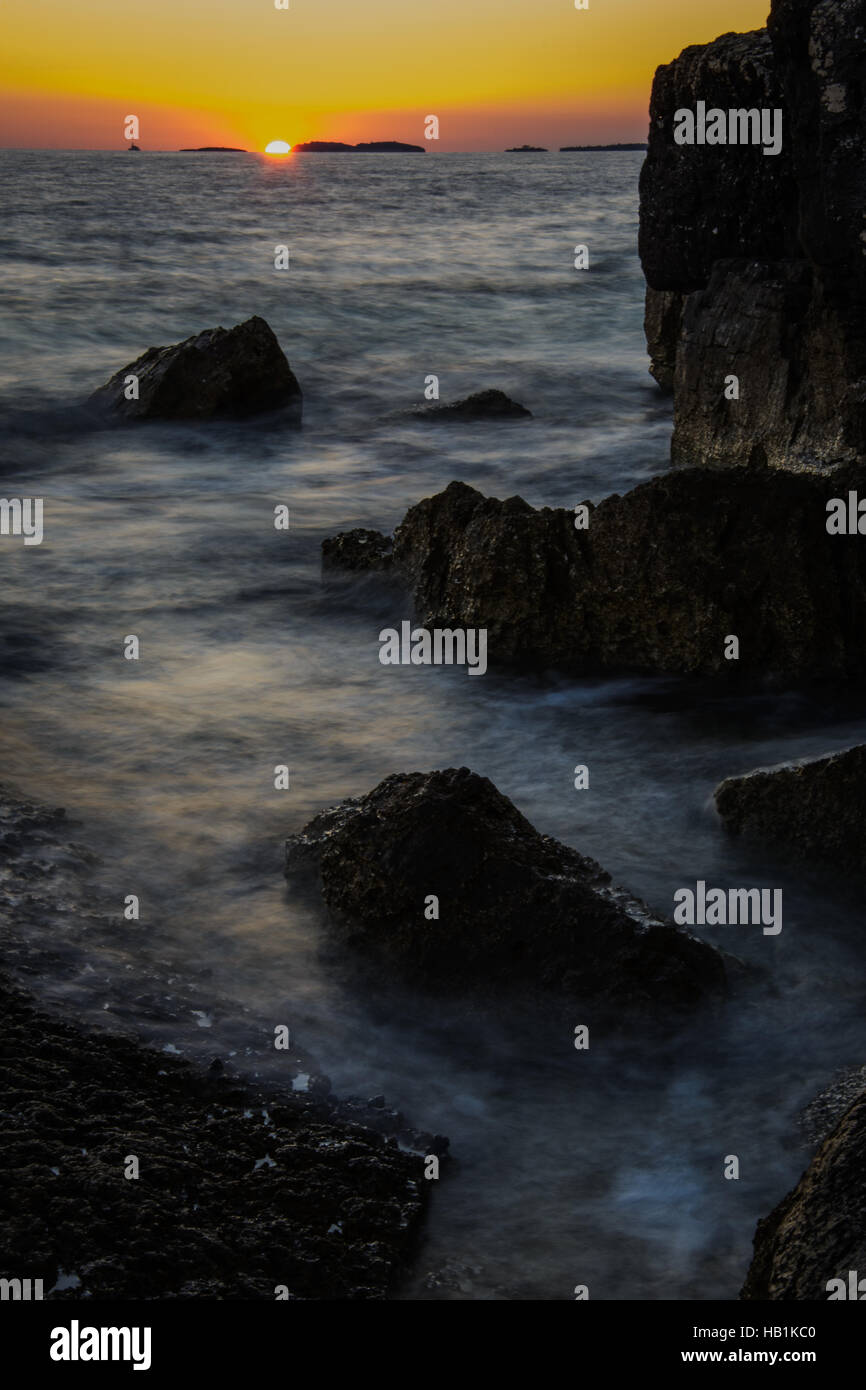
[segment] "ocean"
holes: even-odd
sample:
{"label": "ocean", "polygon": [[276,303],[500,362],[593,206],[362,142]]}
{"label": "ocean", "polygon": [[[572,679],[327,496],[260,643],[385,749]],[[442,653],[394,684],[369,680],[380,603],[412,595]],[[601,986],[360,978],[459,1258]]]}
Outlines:
{"label": "ocean", "polygon": [[[410,1299],[570,1299],[582,1283],[595,1299],[735,1299],[750,1259],[752,1232],[809,1161],[796,1132],[796,1112],[838,1068],[865,1061],[861,908],[852,886],[725,838],[710,805],[722,776],[862,741],[866,720],[858,697],[765,690],[740,699],[705,684],[656,679],[575,679],[380,665],[378,631],[412,616],[407,600],[361,580],[323,585],[319,554],[322,539],[357,525],[391,532],[411,504],[459,479],[490,495],[566,507],[630,489],[668,467],[671,409],[648,376],[637,238],[639,154],[295,156],[2,152],[0,156],[6,199],[0,218],[0,463],[4,496],[44,498],[44,543],[0,538],[2,778],[33,799],[67,808],[76,841],[95,849],[92,924],[75,939],[60,941],[49,917],[32,940],[39,995],[85,1019],[206,1060],[217,1054],[265,1078],[279,1067],[266,1037],[286,1022],[343,1094],[384,1095],[419,1127],[449,1135],[454,1159],[436,1189],[419,1261],[401,1296]],[[754,928],[701,928],[701,935],[759,967],[760,984],[663,1047],[625,1018],[620,1038],[582,1052],[526,1017],[471,1021],[385,981],[380,998],[358,993],[322,960],[317,914],[286,893],[282,842],[322,807],[368,790],[389,773],[465,765],[490,778],[536,826],[597,859],[621,883],[670,916],[676,889],[696,883],[783,888],[784,930],[773,939]],[[85,396],[142,350],[259,314],[271,324],[305,392],[301,431],[271,420],[93,430],[75,409]],[[435,374],[443,401],[497,386],[530,409],[533,420],[433,427],[406,416]],[[141,920],[122,920],[126,895],[140,897]],[[574,791],[573,768],[590,766],[590,791]],[[290,789],[274,790],[275,765],[290,766]],[[290,531],[274,530],[276,505],[290,507]],[[139,636],[140,661],[123,659],[126,635]],[[589,246],[590,270],[574,269],[576,245]],[[723,1178],[729,1154],[740,1157],[740,1181]],[[290,248],[289,270],[273,269],[278,244]]]}

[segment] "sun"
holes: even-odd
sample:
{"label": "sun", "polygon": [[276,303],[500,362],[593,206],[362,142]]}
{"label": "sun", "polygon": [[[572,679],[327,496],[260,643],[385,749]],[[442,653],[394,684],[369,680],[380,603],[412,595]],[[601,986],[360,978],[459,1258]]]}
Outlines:
{"label": "sun", "polygon": [[291,147],[287,142],[280,140],[273,140],[265,147],[265,153],[272,155],[286,155],[291,151]]}

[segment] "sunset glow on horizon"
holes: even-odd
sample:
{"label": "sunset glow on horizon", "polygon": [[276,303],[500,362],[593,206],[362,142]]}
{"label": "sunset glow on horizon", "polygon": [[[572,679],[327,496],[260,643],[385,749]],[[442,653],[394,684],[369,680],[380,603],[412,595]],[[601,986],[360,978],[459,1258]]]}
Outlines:
{"label": "sunset glow on horizon", "polygon": [[439,0],[435,8],[407,5],[401,0],[329,0],[326,22],[320,4],[301,0],[282,11],[266,0],[150,0],[146,9],[129,11],[114,0],[81,0],[72,8],[45,0],[10,0],[4,8],[0,145],[25,147],[123,149],[122,122],[133,112],[141,120],[141,147],[153,150],[219,143],[263,151],[274,129],[291,129],[294,144],[315,140],[358,141],[392,139],[423,144],[426,116],[437,114],[441,129],[435,150],[497,149],[525,141],[545,145],[644,140],[652,72],[688,45],[706,42],[724,32],[762,27],[770,0],[626,0],[592,0],[589,10],[576,10],[570,0],[472,0]]}

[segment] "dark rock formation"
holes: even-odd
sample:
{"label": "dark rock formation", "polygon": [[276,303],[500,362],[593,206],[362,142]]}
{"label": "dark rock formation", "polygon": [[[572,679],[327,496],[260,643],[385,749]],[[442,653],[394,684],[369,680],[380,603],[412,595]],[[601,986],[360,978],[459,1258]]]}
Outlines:
{"label": "dark rock formation", "polygon": [[[655,378],[674,391],[675,423],[671,457],[676,464],[728,466],[749,462],[757,448],[772,467],[826,468],[866,454],[866,244],[864,240],[863,189],[866,184],[866,0],[774,0],[767,31],[726,35],[706,46],[690,48],[656,74],[652,95],[648,155],[641,176],[640,252],[648,285],[647,336]],[[695,109],[699,101],[723,110],[782,110],[782,153],[766,156],[761,145],[677,146],[672,135],[676,110]],[[726,377],[739,377],[740,399],[725,399]]]}
{"label": "dark rock formation", "polygon": [[[711,947],[653,915],[647,905],[614,887],[600,865],[536,830],[489,780],[464,769],[390,776],[372,791],[320,814],[287,842],[287,876],[315,874],[337,935],[376,962],[435,987],[482,994],[511,987],[664,1012],[692,1006],[725,990],[723,957]],[[430,893],[439,897],[439,920],[425,918],[425,899]]]}
{"label": "dark rock formation", "polygon": [[[489,663],[556,667],[575,672],[630,671],[761,676],[780,680],[866,676],[866,554],[860,538],[826,534],[826,501],[848,482],[762,469],[738,469],[717,473],[694,469],[659,476],[622,497],[614,495],[590,510],[589,529],[575,530],[573,514],[563,509],[533,509],[519,497],[498,502],[459,482],[412,507],[394,535],[393,568],[412,593],[416,616],[426,626],[487,628]],[[739,661],[725,659],[725,641],[732,634],[740,639]],[[329,552],[335,563],[342,540]],[[369,553],[381,553],[383,539]]]}
{"label": "dark rock formation", "polygon": [[765,156],[761,146],[680,146],[674,142],[674,115],[678,109],[695,109],[699,100],[721,109],[784,107],[782,90],[775,67],[769,34],[764,30],[743,34],[726,34],[708,46],[687,48],[675,61],[657,69],[652,90],[647,158],[641,172],[639,249],[646,279],[652,287],[688,294],[707,285],[716,260],[738,257],[773,260],[797,254],[796,200],[789,129],[784,128],[783,150],[779,156]]}
{"label": "dark rock formation", "polygon": [[545,147],[537,147],[529,145],[525,145],[518,147],[510,147],[504,152],[549,152]]}
{"label": "dark rock formation", "polygon": [[376,571],[391,568],[393,542],[372,529],[357,528],[325,540],[322,544],[323,568],[330,569]]}
{"label": "dark rock formation", "polygon": [[[270,326],[261,318],[256,316],[228,330],[221,327],[205,331],[174,345],[152,348],[118,372],[89,398],[88,405],[128,420],[199,420],[221,416],[244,417],[285,408],[292,423],[301,423],[302,391]],[[138,399],[126,399],[127,378],[134,375],[138,380]]]}
{"label": "dark rock formation", "polygon": [[179,152],[233,152],[231,153],[240,152],[247,153],[245,149],[238,147],[207,146],[205,147],[187,147],[181,148]]}
{"label": "dark rock formation", "polygon": [[796,1187],[778,1205],[768,1217],[758,1223],[754,1241],[754,1257],[740,1298],[751,1300],[829,1300],[828,1281],[842,1278],[847,1291],[849,1271],[858,1271],[860,1278],[866,1277],[866,1092],[862,1092],[823,1144]]}
{"label": "dark rock formation", "polygon": [[446,420],[478,421],[513,418],[532,418],[531,412],[498,389],[487,389],[452,403],[439,403],[416,407],[411,413],[413,417],[436,422]]}
{"label": "dark rock formation", "polygon": [[866,871],[866,744],[839,753],[727,779],[715,790],[715,803],[724,824],[730,832],[787,848],[802,858],[829,863],[842,872],[862,874]]}

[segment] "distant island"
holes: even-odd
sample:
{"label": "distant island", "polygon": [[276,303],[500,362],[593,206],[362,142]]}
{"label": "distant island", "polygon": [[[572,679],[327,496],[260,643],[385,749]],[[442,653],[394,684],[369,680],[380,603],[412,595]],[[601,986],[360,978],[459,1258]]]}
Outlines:
{"label": "distant island", "polygon": [[529,145],[522,145],[524,146],[508,148],[505,152],[549,152],[545,147],[537,147]]}
{"label": "distant island", "polygon": [[322,141],[310,141],[293,146],[294,152],[307,152],[320,153],[337,152],[404,153],[426,153],[424,147],[395,141],[366,142],[353,145],[340,142]]}
{"label": "distant island", "polygon": [[646,143],[620,143],[618,144],[594,145],[581,145],[560,147],[560,152],[616,151],[646,151],[647,147]]}
{"label": "distant island", "polygon": [[178,152],[237,152],[246,153],[246,150],[234,147],[208,146],[204,147],[199,147],[183,148]]}

